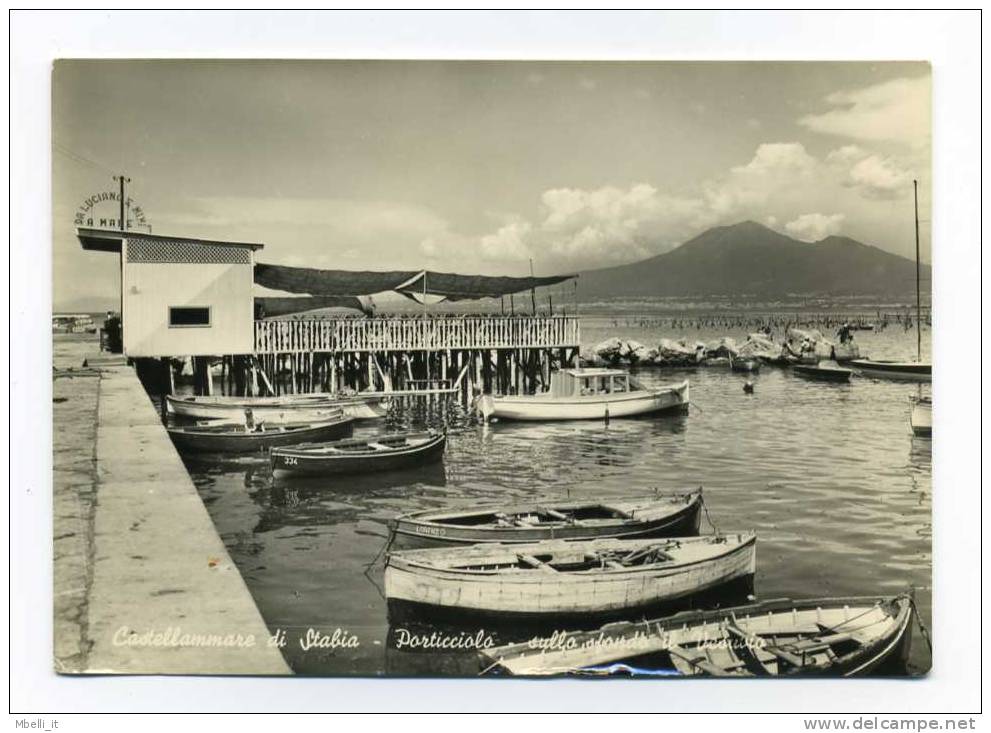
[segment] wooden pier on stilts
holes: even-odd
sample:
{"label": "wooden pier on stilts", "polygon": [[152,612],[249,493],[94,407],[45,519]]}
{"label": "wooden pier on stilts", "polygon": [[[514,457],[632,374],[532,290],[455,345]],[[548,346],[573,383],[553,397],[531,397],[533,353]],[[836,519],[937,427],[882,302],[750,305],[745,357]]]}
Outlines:
{"label": "wooden pier on stilts", "polygon": [[[577,365],[580,341],[578,315],[554,314],[550,296],[546,316],[538,313],[536,290],[574,279],[574,275],[516,277],[467,275],[427,271],[360,272],[292,267],[255,262],[256,253],[265,245],[82,227],[76,233],[84,250],[119,253],[121,268],[121,313],[122,347],[151,395],[173,394],[179,373],[190,374],[195,394],[244,396],[356,391],[432,397],[440,394],[467,407],[478,394],[530,394],[547,388],[552,369]],[[532,315],[492,315],[428,314],[426,303],[509,297],[529,290]],[[361,297],[384,292],[396,292],[425,305],[423,314],[375,315]],[[363,316],[312,315],[332,308],[364,312]],[[254,297],[255,286],[296,296]]]}
{"label": "wooden pier on stilts", "polygon": [[[373,391],[430,398],[444,396],[467,408],[478,394],[531,394],[547,388],[552,370],[577,365],[580,342],[579,318],[572,316],[441,316],[302,318],[255,321],[255,353],[192,357],[193,386],[195,394],[270,395],[328,392]],[[153,392],[172,393],[175,387],[175,369],[183,360],[165,357],[139,365],[139,373],[150,375],[157,371],[160,384]]]}

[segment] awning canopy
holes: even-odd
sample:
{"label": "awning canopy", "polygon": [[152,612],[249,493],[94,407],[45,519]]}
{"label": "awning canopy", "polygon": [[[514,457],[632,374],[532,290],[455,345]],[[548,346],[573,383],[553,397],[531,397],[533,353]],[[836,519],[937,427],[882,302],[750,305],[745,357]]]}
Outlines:
{"label": "awning canopy", "polygon": [[325,308],[347,308],[361,311],[367,314],[373,312],[356,296],[313,296],[311,297],[255,297],[256,317],[267,318],[287,315]]}
{"label": "awning canopy", "polygon": [[500,296],[555,284],[577,277],[576,275],[563,275],[544,277],[501,277],[444,273],[429,271],[396,271],[378,272],[311,269],[259,263],[255,265],[255,282],[267,288],[287,292],[326,296],[367,295],[389,291],[394,291],[419,300],[424,296],[434,296],[435,300],[461,300]]}

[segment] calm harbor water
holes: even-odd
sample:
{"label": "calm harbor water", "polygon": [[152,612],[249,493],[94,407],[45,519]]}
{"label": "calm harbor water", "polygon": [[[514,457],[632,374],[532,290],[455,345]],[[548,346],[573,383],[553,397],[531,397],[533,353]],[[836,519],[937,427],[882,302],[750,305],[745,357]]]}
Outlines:
{"label": "calm harbor water", "polygon": [[[429,636],[431,627],[402,625],[390,630],[383,598],[381,557],[389,519],[400,513],[441,506],[567,493],[574,497],[617,497],[703,486],[712,521],[722,530],[756,529],[759,536],[755,594],[760,598],[895,594],[913,585],[923,620],[929,626],[931,606],[931,441],[912,437],[908,420],[914,385],[855,378],[848,386],[808,381],[783,369],[765,367],[754,379],[755,394],[743,393],[744,377],[721,367],[685,371],[641,369],[638,376],[650,386],[690,378],[693,406],[688,415],[595,423],[465,425],[451,434],[444,463],[406,473],[320,479],[272,478],[265,459],[187,460],[190,471],[225,542],[270,628],[285,631],[287,661],[299,673],[344,675],[472,673],[471,656],[400,648],[412,633]],[[677,332],[625,317],[585,319],[582,325],[583,342],[590,346],[612,335],[655,344],[659,338],[709,339],[728,334],[742,341],[746,334],[691,328]],[[879,333],[857,333],[863,353],[876,358],[912,358],[915,352],[915,331],[896,326]],[[480,629],[478,625],[442,629],[448,635],[529,638],[530,629]],[[929,669],[929,649],[916,627],[910,669],[917,672]],[[356,435],[376,432],[376,423],[361,423]],[[323,642],[304,650],[306,640]]]}

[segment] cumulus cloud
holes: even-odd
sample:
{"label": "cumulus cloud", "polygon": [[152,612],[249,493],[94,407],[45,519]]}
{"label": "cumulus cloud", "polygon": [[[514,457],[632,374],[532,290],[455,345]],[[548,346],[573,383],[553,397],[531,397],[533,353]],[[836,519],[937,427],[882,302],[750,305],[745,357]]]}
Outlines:
{"label": "cumulus cloud", "polygon": [[[592,190],[565,188],[548,190],[541,197],[543,220],[531,238],[533,244],[556,255],[579,261],[594,258],[609,261],[626,261],[662,251],[668,241],[672,247],[678,241],[671,238],[672,233],[683,234],[699,224],[704,211],[704,202],[697,198],[665,195],[647,183],[639,183],[626,188],[608,186]],[[644,244],[649,241],[653,250]]]}
{"label": "cumulus cloud", "polygon": [[826,162],[835,166],[849,166],[861,160],[870,154],[858,145],[850,144],[836,149],[829,152],[826,157]]}
{"label": "cumulus cloud", "polygon": [[899,162],[855,145],[839,147],[820,160],[798,142],[775,142],[760,144],[748,161],[676,195],[662,191],[649,183],[593,188],[556,188],[545,191],[540,197],[538,215],[530,219],[517,218],[478,240],[477,248],[487,261],[518,261],[531,257],[536,261],[554,261],[571,268],[629,262],[666,252],[707,228],[747,219],[761,220],[773,228],[784,221],[783,230],[803,240],[815,240],[839,232],[855,213],[859,219],[868,213],[876,217],[870,202],[893,197],[900,189],[905,173]]}
{"label": "cumulus cloud", "polygon": [[848,145],[832,151],[827,155],[826,162],[840,172],[844,185],[856,189],[863,197],[871,199],[894,199],[906,197],[911,191],[912,174],[909,169],[909,164],[891,156],[884,156],[865,150],[857,145]]}
{"label": "cumulus cloud", "polygon": [[854,185],[860,188],[867,196],[875,198],[898,198],[906,195],[910,189],[912,177],[909,173],[890,160],[876,155],[872,155],[860,161],[851,168],[849,176]]}
{"label": "cumulus cloud", "polygon": [[291,252],[316,267],[398,269],[428,267],[519,274],[530,257],[540,271],[576,270],[629,262],[664,253],[710,227],[753,218],[802,239],[813,240],[842,231],[865,241],[882,244],[871,233],[889,233],[903,219],[910,230],[911,217],[903,217],[897,197],[911,190],[911,167],[905,158],[880,153],[866,145],[842,145],[823,157],[813,156],[800,142],[766,142],[721,174],[671,192],[645,181],[590,187],[556,187],[545,190],[534,200],[531,214],[501,214],[490,231],[457,232],[446,218],[426,206],[390,201],[330,199],[279,199],[221,198],[197,199],[198,206],[184,206],[188,221],[169,215],[169,219],[187,226],[191,235],[267,242],[265,261],[282,263]]}
{"label": "cumulus cloud", "polygon": [[476,240],[476,247],[489,262],[522,260],[531,256],[535,262],[555,262],[561,269],[592,267],[634,261],[668,251],[708,228],[752,218],[803,240],[817,240],[840,231],[873,243],[885,244],[871,233],[890,232],[896,222],[898,199],[911,191],[910,165],[902,158],[882,154],[854,143],[840,147],[820,158],[813,155],[799,142],[771,142],[758,145],[750,159],[694,186],[671,193],[646,182],[596,188],[554,188],[541,193],[536,216],[513,220],[493,233]]}
{"label": "cumulus cloud", "polygon": [[759,145],[750,161],[743,165],[732,167],[728,175],[705,182],[702,187],[706,207],[712,218],[724,220],[736,214],[745,214],[747,218],[760,218],[760,212],[774,199],[788,196],[799,187],[806,187],[815,177],[819,163],[799,142],[767,143]]}
{"label": "cumulus cloud", "polygon": [[816,163],[815,159],[809,154],[801,143],[794,142],[790,143],[767,143],[759,145],[752,160],[745,165],[734,167],[731,171],[736,174],[770,176],[798,174],[805,175],[811,172]]}
{"label": "cumulus cloud", "polygon": [[834,214],[828,215],[820,213],[806,213],[787,223],[784,228],[789,234],[804,241],[817,241],[840,231],[845,218],[845,214]]}
{"label": "cumulus cloud", "polygon": [[483,258],[491,260],[521,260],[529,258],[532,254],[526,240],[532,228],[531,224],[523,220],[514,220],[498,229],[495,233],[484,236],[480,239],[480,250]]}
{"label": "cumulus cloud", "polygon": [[831,108],[821,113],[805,115],[798,120],[799,124],[815,132],[861,140],[882,141],[893,141],[917,147],[928,147],[930,132],[930,77],[926,75],[913,78],[900,78],[864,88],[839,91],[826,97],[825,101]]}

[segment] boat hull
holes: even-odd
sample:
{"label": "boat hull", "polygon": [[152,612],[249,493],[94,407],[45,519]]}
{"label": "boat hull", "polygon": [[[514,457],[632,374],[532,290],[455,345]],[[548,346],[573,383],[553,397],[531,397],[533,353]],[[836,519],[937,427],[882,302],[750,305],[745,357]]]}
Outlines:
{"label": "boat hull", "polygon": [[168,428],[169,435],[178,449],[185,452],[218,453],[249,453],[258,452],[275,446],[294,445],[306,442],[326,441],[350,437],[353,431],[353,418],[341,417],[336,420],[317,424],[296,430],[282,430],[275,428],[257,432],[243,433],[213,433],[180,428]]}
{"label": "boat hull", "polygon": [[[717,671],[730,676],[861,676],[889,669],[904,670],[911,646],[911,623],[916,612],[909,596],[890,598],[840,598],[797,601],[781,600],[710,611],[686,612],[657,620],[611,624],[596,631],[568,633],[567,643],[546,648],[528,643],[508,645],[483,651],[479,656],[481,670],[514,675],[537,676],[566,674],[581,675],[635,674],[706,675]],[[800,667],[781,662],[781,657],[763,652],[760,644],[750,644],[727,632],[727,625],[732,623],[757,639],[769,640],[772,645],[783,637],[814,639],[845,632],[858,641],[855,650],[807,658],[809,663]],[[703,649],[702,666],[686,662],[684,651]]]}
{"label": "boat hull", "polygon": [[920,437],[932,437],[932,409],[931,402],[918,401],[913,404],[910,420],[911,427],[914,435]]}
{"label": "boat hull", "polygon": [[445,547],[486,543],[528,543],[558,539],[624,539],[695,536],[700,530],[702,499],[701,492],[695,492],[684,505],[668,514],[640,521],[618,519],[613,523],[588,526],[564,522],[551,526],[513,527],[475,527],[423,520],[414,515],[400,516],[392,523],[392,541],[395,548]]}
{"label": "boat hull", "polygon": [[794,372],[806,378],[820,381],[839,382],[849,382],[852,375],[852,371],[848,369],[836,368],[824,368],[801,365],[796,365],[792,367]]}
{"label": "boat hull", "polygon": [[542,395],[497,397],[489,395],[482,397],[482,414],[504,420],[523,421],[554,421],[583,420],[630,417],[667,412],[686,412],[691,401],[688,380],[680,384],[660,389],[616,394],[552,399]]}
{"label": "boat hull", "polygon": [[733,372],[750,373],[755,373],[759,372],[761,362],[755,359],[737,360],[735,359],[731,361],[731,369]]}
{"label": "boat hull", "polygon": [[848,361],[848,364],[866,376],[878,378],[909,381],[931,382],[931,364],[907,362],[891,362],[860,359]]}
{"label": "boat hull", "polygon": [[[669,567],[653,566],[600,573],[581,573],[530,571],[481,574],[471,577],[455,569],[429,568],[409,562],[399,552],[388,557],[385,574],[385,590],[392,616],[405,605],[423,609],[431,607],[474,614],[538,618],[547,616],[610,615],[620,611],[627,613],[690,597],[754,575],[756,564],[756,536],[750,535],[728,546],[726,551],[707,559],[685,564],[675,563]],[[524,545],[532,554],[544,552],[539,545]]]}
{"label": "boat hull", "polygon": [[264,398],[254,401],[249,398],[236,398],[227,402],[221,398],[205,397],[180,398],[166,395],[166,403],[168,411],[180,417],[199,420],[217,420],[242,421],[245,410],[250,408],[256,421],[279,423],[315,421],[341,412],[358,420],[373,419],[384,417],[387,411],[387,402],[380,397],[333,399],[318,395],[297,395],[283,400]]}
{"label": "boat hull", "polygon": [[412,446],[393,451],[376,453],[371,452],[355,455],[320,455],[300,449],[286,448],[274,449],[271,453],[271,464],[273,471],[296,474],[311,475],[332,475],[355,474],[402,470],[442,460],[446,444],[446,434],[441,434],[422,445]]}

